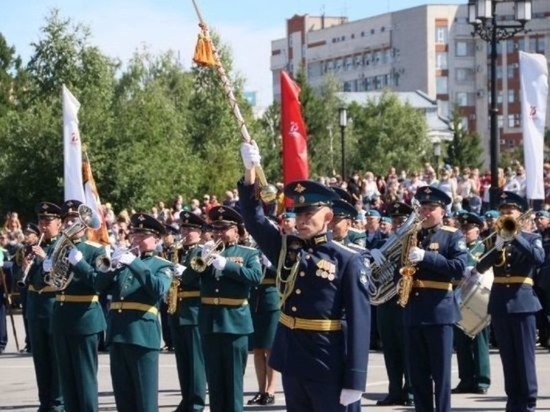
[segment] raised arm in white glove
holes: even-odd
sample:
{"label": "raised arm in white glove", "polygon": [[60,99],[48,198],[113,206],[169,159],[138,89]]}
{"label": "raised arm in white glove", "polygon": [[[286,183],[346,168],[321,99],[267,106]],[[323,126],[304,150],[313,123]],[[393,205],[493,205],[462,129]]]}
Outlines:
{"label": "raised arm in white glove", "polygon": [[79,251],[76,247],[72,247],[68,255],[68,259],[69,263],[73,266],[77,264],[83,259],[83,255],[81,251]]}
{"label": "raised arm in white glove", "polygon": [[378,249],[371,249],[370,252],[373,259],[373,261],[377,267],[382,267],[386,261],[386,259],[382,252]]}
{"label": "raised arm in white glove", "polygon": [[270,268],[272,265],[272,264],[268,258],[263,254],[261,256],[261,262],[266,268]]}
{"label": "raised arm in white glove", "polygon": [[212,262],[213,267],[218,270],[222,270],[225,268],[227,261],[228,260],[224,257],[218,254],[213,257]]}
{"label": "raised arm in white glove", "polygon": [[51,258],[47,258],[43,261],[42,265],[44,273],[48,273],[52,271],[53,267],[52,259]]}
{"label": "raised arm in white glove", "polygon": [[425,251],[424,250],[419,248],[420,247],[413,247],[410,251],[408,257],[408,258],[411,263],[417,263],[423,261],[425,255]]}
{"label": "raised arm in white glove", "polygon": [[179,264],[175,264],[173,272],[174,272],[174,276],[178,278],[181,277],[186,268],[186,266]]}
{"label": "raised arm in white glove", "polygon": [[505,241],[504,238],[497,234],[494,246],[497,251],[501,251],[503,249]]}
{"label": "raised arm in white glove", "polygon": [[122,254],[118,260],[118,263],[122,265],[131,265],[131,264],[135,259],[136,257],[137,256],[130,252],[126,252]]}
{"label": "raised arm in white glove", "polygon": [[360,400],[363,392],[358,390],[349,389],[343,388],[341,391],[340,398],[340,402],[343,406],[347,406],[351,404]]}
{"label": "raised arm in white glove", "polygon": [[249,170],[254,168],[255,166],[260,164],[261,158],[260,154],[259,149],[255,141],[252,140],[250,143],[242,143],[241,148],[241,155],[245,168]]}

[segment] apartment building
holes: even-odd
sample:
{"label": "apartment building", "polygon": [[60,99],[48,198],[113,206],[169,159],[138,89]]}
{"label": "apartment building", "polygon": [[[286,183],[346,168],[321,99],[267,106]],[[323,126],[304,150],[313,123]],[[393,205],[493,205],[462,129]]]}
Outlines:
{"label": "apartment building", "polygon": [[[337,79],[343,92],[362,92],[377,91],[387,88],[400,92],[422,91],[437,102],[440,117],[448,118],[454,107],[458,107],[465,127],[480,134],[487,149],[489,138],[489,101],[490,47],[486,42],[472,35],[473,28],[468,22],[467,5],[465,0],[463,4],[447,5],[424,5],[350,22],[346,17],[296,15],[287,20],[286,37],[272,41],[271,65],[274,99],[280,100],[279,76],[282,69],[295,74],[302,68],[306,71],[309,83],[314,87],[321,85],[327,75]],[[533,0],[533,16],[527,27],[529,32],[499,43],[497,63],[498,117],[502,150],[514,147],[521,143],[521,127],[519,93],[519,50],[544,54],[550,59],[550,0]],[[513,17],[513,10],[496,10],[504,19]]]}

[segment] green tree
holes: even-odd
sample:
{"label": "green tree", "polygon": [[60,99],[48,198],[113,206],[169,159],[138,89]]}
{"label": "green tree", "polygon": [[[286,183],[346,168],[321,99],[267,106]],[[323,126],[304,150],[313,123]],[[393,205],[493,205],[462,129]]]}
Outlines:
{"label": "green tree", "polygon": [[477,133],[470,133],[463,127],[460,114],[456,108],[451,118],[451,130],[453,130],[453,138],[447,147],[447,155],[445,161],[449,164],[460,167],[461,169],[465,167],[473,167],[480,168],[483,164],[482,158],[483,154],[483,149],[481,145],[481,139]]}
{"label": "green tree", "polygon": [[353,137],[353,143],[355,150],[349,152],[348,169],[372,170],[375,174],[385,174],[390,167],[407,171],[419,169],[424,161],[430,159],[432,151],[431,144],[427,137],[427,126],[424,113],[414,108],[408,103],[401,103],[394,93],[384,91],[378,100],[369,100],[364,106],[354,103],[349,106],[348,115],[353,121],[349,132]]}

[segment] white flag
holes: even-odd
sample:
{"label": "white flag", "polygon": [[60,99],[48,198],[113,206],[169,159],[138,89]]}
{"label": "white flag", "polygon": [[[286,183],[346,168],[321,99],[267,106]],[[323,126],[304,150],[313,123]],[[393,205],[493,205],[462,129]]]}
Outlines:
{"label": "white flag", "polygon": [[77,115],[81,104],[78,101],[67,88],[63,85],[62,93],[63,107],[63,127],[64,149],[64,200],[78,200],[85,203],[85,199],[83,186],[82,165],[82,155],[80,135],[78,125],[78,119]]}
{"label": "white flag", "polygon": [[520,56],[521,102],[525,167],[526,171],[526,194],[528,199],[544,199],[543,159],[544,155],[544,131],[548,97],[548,65],[544,55],[527,53],[520,51]]}

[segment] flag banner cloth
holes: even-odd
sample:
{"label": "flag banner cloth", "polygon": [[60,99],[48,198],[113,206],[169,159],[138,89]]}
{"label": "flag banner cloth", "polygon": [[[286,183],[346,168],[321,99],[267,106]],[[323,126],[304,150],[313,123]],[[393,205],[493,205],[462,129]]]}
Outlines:
{"label": "flag banner cloth", "polygon": [[78,112],[81,105],[71,92],[63,84],[62,91],[63,125],[64,159],[64,200],[77,200],[85,203],[82,170],[82,152],[80,135],[78,125]]}
{"label": "flag banner cloth", "polygon": [[528,199],[544,199],[544,179],[543,174],[544,152],[544,131],[548,97],[548,64],[544,55],[527,53],[519,51],[521,91],[521,114],[523,134],[524,156],[526,175],[526,195]]}

